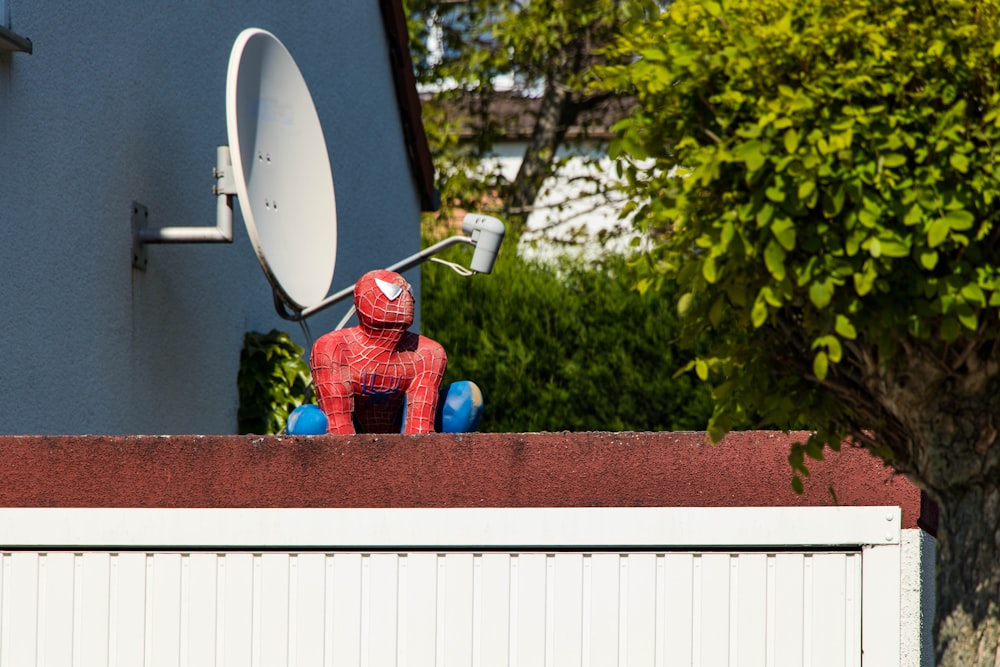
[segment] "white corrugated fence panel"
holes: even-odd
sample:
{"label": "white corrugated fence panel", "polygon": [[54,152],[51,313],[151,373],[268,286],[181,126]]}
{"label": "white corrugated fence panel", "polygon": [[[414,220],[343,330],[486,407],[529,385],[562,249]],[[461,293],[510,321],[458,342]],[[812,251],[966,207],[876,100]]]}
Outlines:
{"label": "white corrugated fence panel", "polygon": [[1,509],[0,521],[0,667],[63,666],[397,666],[711,666],[890,665],[899,663],[900,517],[899,508],[581,508],[346,510]]}
{"label": "white corrugated fence panel", "polygon": [[265,553],[3,552],[0,585],[0,661],[4,665],[402,665],[509,665],[751,666],[861,665],[861,552],[553,552],[418,552],[404,553]]}

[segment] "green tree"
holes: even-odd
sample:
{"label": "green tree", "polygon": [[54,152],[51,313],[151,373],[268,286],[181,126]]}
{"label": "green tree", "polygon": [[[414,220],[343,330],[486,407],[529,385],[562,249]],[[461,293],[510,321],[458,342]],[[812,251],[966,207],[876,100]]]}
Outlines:
{"label": "green tree", "polygon": [[[590,91],[588,84],[593,65],[606,60],[598,52],[618,34],[623,24],[643,12],[647,0],[539,0],[443,2],[439,0],[407,0],[413,56],[418,84],[433,91],[423,103],[424,124],[435,156],[442,207],[438,218],[449,219],[456,207],[498,211],[508,223],[508,233],[517,238],[547,178],[556,173],[562,162],[556,151],[566,144],[567,128],[586,124],[589,112],[616,99],[611,93]],[[504,136],[506,117],[496,107],[510,96],[536,99],[537,113],[530,121],[532,127],[517,177],[509,182],[486,158],[494,154],[495,141]],[[459,128],[469,127],[473,140],[461,141]]]}
{"label": "green tree", "polygon": [[1000,325],[1000,182],[995,153],[1000,137],[1000,2],[992,0],[678,0],[654,20],[633,27],[611,57],[633,56],[633,63],[604,71],[604,88],[636,95],[638,110],[623,124],[615,147],[635,199],[641,226],[660,235],[642,286],[652,288],[678,282],[677,304],[688,337],[707,341],[708,351],[691,365],[699,377],[713,382],[716,407],[709,429],[716,440],[749,410],[780,426],[798,420],[816,429],[815,435],[790,453],[796,475],[807,475],[805,457],[822,458],[824,445],[836,449],[846,439],[869,449],[924,489],[941,507],[941,527],[938,535],[936,651],[941,665],[995,665],[1000,655]]}
{"label": "green tree", "polygon": [[422,332],[443,344],[449,356],[446,381],[473,380],[484,392],[485,408],[480,430],[497,432],[615,430],[689,430],[702,427],[712,410],[708,387],[687,376],[673,377],[692,355],[676,355],[677,315],[669,299],[643,297],[631,288],[635,281],[623,257],[610,256],[596,265],[537,263],[508,252],[502,254],[492,275],[458,279],[448,269],[432,263],[424,265],[422,276]]}

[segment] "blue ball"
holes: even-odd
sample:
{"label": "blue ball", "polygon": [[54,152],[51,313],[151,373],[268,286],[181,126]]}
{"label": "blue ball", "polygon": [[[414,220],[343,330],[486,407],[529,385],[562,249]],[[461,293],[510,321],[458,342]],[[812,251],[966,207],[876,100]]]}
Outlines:
{"label": "blue ball", "polygon": [[287,433],[291,435],[318,435],[327,433],[328,423],[327,418],[317,405],[313,404],[304,404],[293,410],[288,417],[286,429]]}
{"label": "blue ball", "polygon": [[481,391],[475,383],[463,380],[455,382],[442,390],[439,402],[440,424],[439,431],[445,433],[461,433],[474,432],[478,430],[484,404]]}

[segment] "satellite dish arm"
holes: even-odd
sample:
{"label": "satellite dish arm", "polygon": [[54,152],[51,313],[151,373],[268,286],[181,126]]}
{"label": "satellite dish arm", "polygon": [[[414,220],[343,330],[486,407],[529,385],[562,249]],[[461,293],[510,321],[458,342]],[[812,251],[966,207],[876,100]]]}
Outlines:
{"label": "satellite dish arm", "polygon": [[229,146],[217,146],[217,164],[213,172],[216,183],[213,187],[213,192],[217,198],[216,227],[173,227],[151,228],[147,227],[148,215],[146,208],[137,202],[133,204],[133,224],[135,253],[133,262],[137,268],[145,268],[145,259],[142,255],[141,249],[144,244],[179,243],[231,243],[233,239],[233,199],[236,193]]}
{"label": "satellite dish arm", "polygon": [[[281,317],[293,321],[300,321],[314,314],[353,296],[355,284],[351,284],[314,305],[297,312],[290,312],[277,295],[275,297],[276,310]],[[386,270],[401,273],[426,261],[434,255],[451,246],[462,243],[474,245],[473,240],[465,236],[452,236],[392,265],[388,266]]]}
{"label": "satellite dish arm", "polygon": [[[497,252],[505,233],[505,225],[495,217],[478,214],[468,214],[463,221],[462,231],[470,236],[457,235],[449,237],[387,267],[386,270],[402,273],[426,261],[447,248],[459,244],[467,244],[476,247],[470,266],[473,272],[484,273],[491,273]],[[275,293],[275,304],[277,312],[282,318],[294,321],[299,321],[354,295],[354,283],[314,305],[297,312],[290,312]]]}

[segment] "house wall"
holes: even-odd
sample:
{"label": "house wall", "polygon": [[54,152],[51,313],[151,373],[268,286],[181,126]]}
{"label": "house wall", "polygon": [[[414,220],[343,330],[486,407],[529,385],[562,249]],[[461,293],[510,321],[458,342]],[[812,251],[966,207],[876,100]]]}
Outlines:
{"label": "house wall", "polygon": [[[211,192],[216,145],[226,143],[225,78],[231,45],[241,29],[254,26],[271,30],[289,48],[311,90],[326,137],[336,187],[340,248],[333,290],[349,285],[363,272],[405,257],[419,249],[419,200],[408,165],[378,4],[313,2],[290,4],[261,1],[192,2],[8,0],[12,30],[32,40],[33,54],[0,52],[0,302],[5,307],[0,326],[5,355],[0,366],[0,433],[188,433],[222,434],[236,432],[236,377],[244,332],[280,328],[307,342],[299,327],[278,317],[237,209],[233,244],[148,246],[148,270],[139,272],[131,266],[131,203],[137,201],[148,207],[151,226],[215,226],[215,200]],[[347,304],[309,319],[313,337],[333,328]],[[419,272],[407,276],[419,289]]]}

